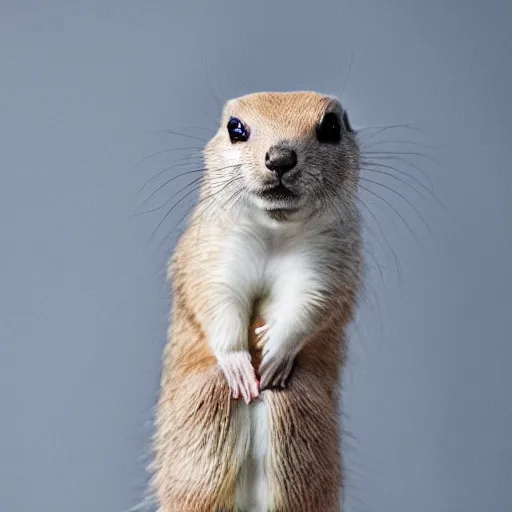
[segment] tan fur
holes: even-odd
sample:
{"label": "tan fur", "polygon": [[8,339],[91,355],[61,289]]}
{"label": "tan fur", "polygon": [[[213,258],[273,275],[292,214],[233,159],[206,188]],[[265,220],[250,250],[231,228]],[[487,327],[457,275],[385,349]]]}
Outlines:
{"label": "tan fur", "polygon": [[[240,98],[236,100],[237,113],[241,109],[244,113],[244,117],[250,125],[250,120],[254,118],[263,119],[269,132],[275,133],[286,132],[287,136],[306,137],[309,133],[311,128],[319,119],[326,108],[332,101],[329,97],[314,93],[304,92],[295,92],[293,93],[261,93]],[[228,102],[226,114],[231,113],[231,104]],[[296,106],[301,104],[300,115],[298,117]]]}
{"label": "tan fur", "polygon": [[[162,512],[236,512],[234,502],[236,481],[243,460],[237,460],[238,446],[249,443],[239,431],[235,415],[244,413],[245,403],[233,399],[208,343],[204,328],[209,302],[212,268],[221,256],[216,242],[233,220],[219,216],[212,221],[199,205],[188,229],[181,238],[169,267],[169,276],[173,291],[172,320],[164,356],[161,389],[157,412],[153,487]],[[322,323],[323,327],[311,337],[296,359],[294,369],[285,390],[264,390],[259,399],[266,403],[269,413],[271,438],[266,463],[266,474],[274,498],[270,512],[338,512],[342,485],[342,470],[340,449],[339,400],[341,373],[345,356],[344,328],[351,321],[359,284],[360,259],[357,232],[350,250],[355,252],[352,271],[344,281],[339,296],[335,297]],[[250,127],[252,118],[265,121],[270,131],[282,130],[297,137],[306,137],[332,99],[315,93],[265,93],[237,99],[237,110],[242,110]],[[255,298],[250,333],[265,323],[264,309]],[[251,333],[249,343],[254,366],[258,367],[261,357],[261,347]],[[231,101],[224,112],[223,123],[230,112]],[[300,117],[296,105],[300,104]]]}

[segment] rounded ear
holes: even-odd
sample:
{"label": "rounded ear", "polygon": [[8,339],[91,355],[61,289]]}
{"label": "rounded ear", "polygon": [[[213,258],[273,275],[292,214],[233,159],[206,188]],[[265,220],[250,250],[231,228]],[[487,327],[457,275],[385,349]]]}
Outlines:
{"label": "rounded ear", "polygon": [[347,112],[345,111],[342,119],[346,130],[351,133],[354,133],[354,131],[350,123]]}

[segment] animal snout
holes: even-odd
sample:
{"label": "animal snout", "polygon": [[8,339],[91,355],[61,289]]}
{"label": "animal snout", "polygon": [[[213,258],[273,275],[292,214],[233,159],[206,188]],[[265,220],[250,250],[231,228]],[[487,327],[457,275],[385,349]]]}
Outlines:
{"label": "animal snout", "polygon": [[276,173],[280,177],[295,167],[297,163],[297,153],[292,149],[280,146],[272,146],[265,155],[265,164],[268,169]]}

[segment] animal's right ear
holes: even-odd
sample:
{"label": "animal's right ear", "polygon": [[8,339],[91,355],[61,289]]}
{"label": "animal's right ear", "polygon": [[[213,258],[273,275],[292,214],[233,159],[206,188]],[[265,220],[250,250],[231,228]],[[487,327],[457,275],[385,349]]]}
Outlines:
{"label": "animal's right ear", "polygon": [[354,131],[350,123],[347,112],[345,111],[342,118],[345,129],[350,133],[354,133]]}

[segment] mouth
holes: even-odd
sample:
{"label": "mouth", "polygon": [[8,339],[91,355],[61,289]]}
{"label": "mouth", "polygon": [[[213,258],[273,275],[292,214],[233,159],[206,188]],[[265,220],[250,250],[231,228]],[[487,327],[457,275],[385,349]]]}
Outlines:
{"label": "mouth", "polygon": [[282,209],[283,205],[284,204],[293,202],[298,199],[298,195],[289,189],[281,183],[270,188],[264,190],[259,193],[259,196],[267,202],[271,203],[275,203],[277,208]]}
{"label": "mouth", "polygon": [[262,210],[271,218],[278,221],[284,221],[288,220],[301,209],[301,197],[299,193],[294,192],[280,182],[279,184],[268,187],[253,194],[253,199],[256,205]]}

